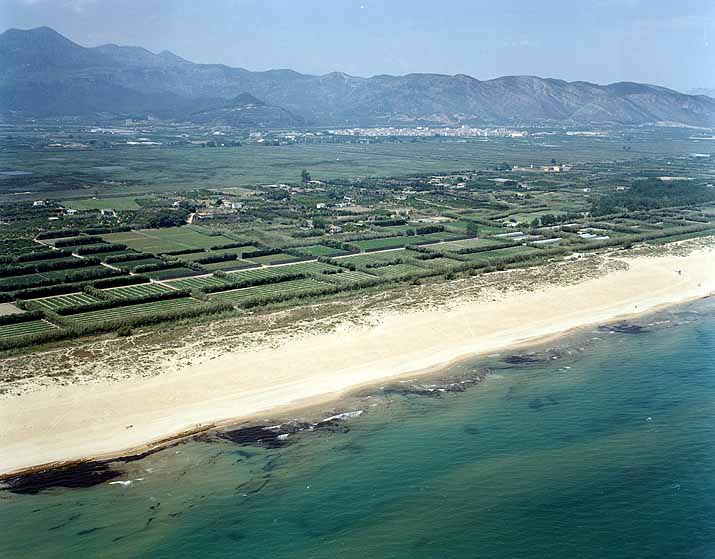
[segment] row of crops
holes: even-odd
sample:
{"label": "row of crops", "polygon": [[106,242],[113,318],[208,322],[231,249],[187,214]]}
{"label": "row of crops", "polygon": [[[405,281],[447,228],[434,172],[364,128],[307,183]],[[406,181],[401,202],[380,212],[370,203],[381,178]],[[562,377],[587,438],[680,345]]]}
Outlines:
{"label": "row of crops", "polygon": [[328,288],[329,284],[310,278],[303,278],[281,282],[248,287],[235,290],[219,292],[211,296],[215,299],[231,303],[240,303],[250,299],[263,299],[272,298],[278,296],[294,295],[300,293],[313,292],[322,290]]}

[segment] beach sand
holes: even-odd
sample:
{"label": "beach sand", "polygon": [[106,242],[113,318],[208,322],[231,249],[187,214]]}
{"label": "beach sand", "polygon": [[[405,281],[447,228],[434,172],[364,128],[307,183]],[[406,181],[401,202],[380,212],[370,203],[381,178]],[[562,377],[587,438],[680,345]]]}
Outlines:
{"label": "beach sand", "polygon": [[355,388],[403,376],[429,372],[460,359],[541,341],[583,326],[606,323],[708,296],[715,292],[715,250],[706,247],[684,255],[618,257],[629,266],[601,276],[568,285],[553,285],[509,294],[503,298],[454,299],[441,307],[411,312],[387,312],[371,325],[343,325],[333,330],[286,338],[278,347],[266,345],[224,352],[220,355],[195,361],[189,366],[152,377],[43,388],[0,400],[0,475],[50,463],[128,454],[178,433],[305,406],[333,400]]}

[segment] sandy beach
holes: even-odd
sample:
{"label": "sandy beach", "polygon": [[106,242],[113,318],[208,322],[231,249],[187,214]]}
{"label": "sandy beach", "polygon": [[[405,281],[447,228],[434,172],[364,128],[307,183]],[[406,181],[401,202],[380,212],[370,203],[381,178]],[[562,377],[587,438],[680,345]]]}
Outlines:
{"label": "sandy beach", "polygon": [[715,293],[715,249],[702,248],[685,255],[618,257],[628,266],[578,283],[511,292],[507,296],[465,300],[458,297],[441,306],[412,312],[397,311],[383,314],[376,323],[365,326],[346,324],[329,331],[304,334],[285,339],[278,347],[264,345],[238,349],[196,361],[173,372],[169,362],[166,373],[154,377],[49,387],[0,400],[0,475],[44,464],[129,453],[176,434],[190,430],[332,400],[354,388],[406,375],[428,372],[459,359],[539,341],[587,325],[605,323],[700,298]]}

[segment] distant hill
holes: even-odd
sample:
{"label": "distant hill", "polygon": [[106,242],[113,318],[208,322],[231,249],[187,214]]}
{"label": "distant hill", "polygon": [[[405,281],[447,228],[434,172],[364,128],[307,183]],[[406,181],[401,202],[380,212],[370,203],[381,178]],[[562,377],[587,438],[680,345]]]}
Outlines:
{"label": "distant hill", "polygon": [[715,88],[696,88],[686,92],[691,95],[704,95],[715,99]]}
{"label": "distant hill", "polygon": [[402,76],[378,75],[367,79],[336,72],[320,76],[301,74],[291,70],[252,71],[220,65],[193,63],[166,51],[156,54],[140,47],[107,45],[91,48],[81,47],[48,27],[25,30],[10,29],[0,35],[0,110],[5,114],[35,117],[150,114],[183,121],[240,126],[286,127],[303,125],[510,124],[557,123],[587,125],[637,125],[665,121],[697,126],[715,126],[715,100],[703,95],[688,95],[658,86],[634,83],[618,83],[604,86],[585,82],[572,82],[528,76],[511,76],[483,81],[465,75],[413,74]]}

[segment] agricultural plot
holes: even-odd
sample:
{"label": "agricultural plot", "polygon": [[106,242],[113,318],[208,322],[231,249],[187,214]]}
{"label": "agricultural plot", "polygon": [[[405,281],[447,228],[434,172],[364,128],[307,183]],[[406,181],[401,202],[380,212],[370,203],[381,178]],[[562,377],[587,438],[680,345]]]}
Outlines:
{"label": "agricultural plot", "polygon": [[320,277],[328,282],[343,286],[344,285],[349,285],[360,282],[374,280],[378,278],[375,275],[358,270],[354,271],[346,270],[340,273],[326,274]]}
{"label": "agricultural plot", "polygon": [[454,252],[466,248],[480,248],[495,245],[505,241],[498,241],[493,239],[475,238],[471,239],[467,239],[444,242],[432,245],[427,245],[425,248],[431,251],[446,252]]}
{"label": "agricultural plot", "polygon": [[296,273],[291,269],[294,266],[277,266],[275,267],[266,267],[256,268],[234,272],[228,272],[230,280],[249,280],[288,276]]}
{"label": "agricultural plot", "polygon": [[295,250],[303,255],[316,258],[323,256],[331,257],[349,254],[349,252],[344,250],[322,245],[310,245],[312,246],[298,247]]}
{"label": "agricultural plot", "polygon": [[88,273],[94,273],[96,278],[119,274],[117,271],[100,265],[91,265],[78,268],[63,270],[55,270],[41,273],[41,275],[48,279],[59,280],[62,282],[71,282],[76,280],[74,279],[81,279]]}
{"label": "agricultural plot", "polygon": [[284,253],[279,253],[256,257],[252,257],[249,252],[245,257],[251,262],[263,265],[270,265],[281,264],[299,261],[302,258]]}
{"label": "agricultural plot", "polygon": [[182,267],[178,267],[176,268],[171,268],[150,272],[141,273],[142,275],[159,281],[192,276],[198,275],[202,275],[204,272],[192,270],[193,269]]}
{"label": "agricultural plot", "polygon": [[138,316],[151,315],[159,315],[185,309],[199,305],[200,302],[190,297],[182,297],[184,298],[167,299],[143,303],[134,304],[67,315],[66,318],[79,324],[86,323],[110,321],[115,321],[134,318]]}
{"label": "agricultural plot", "polygon": [[422,263],[426,266],[432,269],[448,269],[453,268],[458,266],[463,263],[458,260],[446,257],[441,257],[427,260],[423,260]]}
{"label": "agricultural plot", "polygon": [[36,307],[52,311],[82,305],[95,303],[99,300],[85,293],[75,293],[73,294],[61,295],[32,300],[32,305]]}
{"label": "agricultural plot", "polygon": [[79,210],[98,210],[102,209],[125,210],[136,210],[140,208],[134,197],[125,197],[95,198],[89,199],[67,200],[60,202],[64,207]]}
{"label": "agricultural plot", "polygon": [[390,262],[399,259],[406,262],[414,262],[420,253],[404,249],[389,250],[391,251],[361,254],[338,259],[341,264],[354,264],[359,267],[363,267],[375,264]]}
{"label": "agricultural plot", "polygon": [[5,277],[0,278],[0,291],[4,291],[28,287],[32,287],[46,278],[41,274],[37,273],[29,274]]}
{"label": "agricultural plot", "polygon": [[132,249],[142,252],[158,253],[189,249],[204,249],[223,244],[230,244],[233,240],[221,235],[210,235],[187,226],[162,229],[149,229],[107,234],[102,236],[106,241],[125,244]]}
{"label": "agricultural plot", "polygon": [[438,232],[422,235],[391,237],[361,241],[356,241],[349,243],[364,252],[401,248],[410,245],[417,245],[456,239],[461,235],[447,232]]}
{"label": "agricultural plot", "polygon": [[0,257],[12,257],[33,252],[46,252],[52,249],[29,239],[21,239],[15,239],[3,240],[0,247]]}
{"label": "agricultural plot", "polygon": [[305,278],[263,285],[254,286],[228,291],[218,293],[211,296],[211,299],[215,299],[231,303],[239,303],[246,300],[256,298],[267,298],[281,295],[292,295],[320,290],[324,288],[329,284],[309,278]]}
{"label": "agricultural plot", "polygon": [[126,299],[160,294],[173,291],[171,288],[159,283],[146,283],[107,289],[102,291],[114,299]]}
{"label": "agricultural plot", "polygon": [[[100,243],[91,243],[78,245],[74,245],[65,249],[77,254],[84,250],[100,250],[107,249],[108,253],[111,246],[112,248],[112,244],[103,242]],[[94,254],[86,254],[87,257],[94,256]]]}
{"label": "agricultural plot", "polygon": [[121,261],[117,262],[113,262],[109,265],[119,268],[126,268],[131,271],[134,271],[137,267],[141,266],[150,265],[161,265],[165,262],[156,258],[144,258],[142,259]]}
{"label": "agricultural plot", "polygon": [[410,264],[393,264],[395,265],[384,266],[370,270],[382,278],[393,278],[410,275],[419,275],[428,271],[424,268]]}
{"label": "agricultural plot", "polygon": [[250,268],[259,266],[260,265],[246,260],[236,259],[238,260],[232,260],[202,264],[200,265],[209,272],[217,271],[233,271]]}
{"label": "agricultural plot", "polygon": [[33,320],[11,324],[0,325],[0,340],[21,336],[36,334],[57,329],[58,327],[45,320],[42,319],[38,320]]}
{"label": "agricultural plot", "polygon": [[103,261],[110,257],[120,256],[124,256],[128,255],[137,254],[136,252],[130,249],[126,249],[122,250],[112,251],[107,252],[103,252],[95,255]]}
{"label": "agricultural plot", "polygon": [[170,281],[166,282],[169,285],[177,289],[187,289],[191,290],[195,289],[199,290],[208,287],[227,285],[227,282],[215,276],[203,276],[199,277],[195,277]]}
{"label": "agricultural plot", "polygon": [[333,270],[337,270],[339,268],[333,265],[320,262],[314,262],[305,262],[287,265],[284,267],[292,273],[319,274]]}
{"label": "agricultural plot", "polygon": [[462,255],[467,260],[472,262],[479,261],[488,261],[489,259],[493,259],[516,255],[519,254],[524,254],[538,252],[539,249],[527,246],[517,246],[515,247],[511,247]]}

